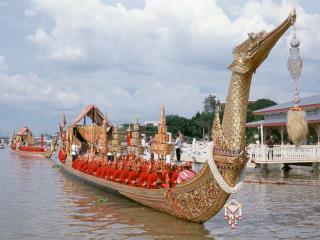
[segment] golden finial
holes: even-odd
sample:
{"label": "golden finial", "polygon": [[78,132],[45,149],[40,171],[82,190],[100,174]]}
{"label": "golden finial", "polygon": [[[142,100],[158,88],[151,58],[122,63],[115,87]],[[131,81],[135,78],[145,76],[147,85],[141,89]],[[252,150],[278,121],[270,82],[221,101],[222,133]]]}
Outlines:
{"label": "golden finial", "polygon": [[165,125],[166,124],[165,109],[163,105],[161,105],[160,110],[160,124],[161,124]]}

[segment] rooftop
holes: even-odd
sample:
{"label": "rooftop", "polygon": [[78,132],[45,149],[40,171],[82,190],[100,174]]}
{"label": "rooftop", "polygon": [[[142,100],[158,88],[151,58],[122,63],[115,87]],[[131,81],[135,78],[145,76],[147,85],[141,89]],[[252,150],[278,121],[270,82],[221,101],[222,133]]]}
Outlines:
{"label": "rooftop", "polygon": [[[286,126],[287,122],[287,118],[277,118],[275,119],[271,119],[263,120],[252,122],[247,123],[246,126],[252,128],[262,126],[260,125],[267,126]],[[316,123],[320,123],[320,116],[318,115],[306,115],[306,117],[308,124]]]}
{"label": "rooftop", "polygon": [[[292,101],[288,102],[276,105],[255,111],[252,113],[260,115],[265,114],[277,112],[282,112],[287,111],[294,106],[294,104]],[[301,98],[299,105],[300,106],[304,108],[307,108],[320,107],[320,95],[314,95],[316,96],[311,96],[303,98]]]}

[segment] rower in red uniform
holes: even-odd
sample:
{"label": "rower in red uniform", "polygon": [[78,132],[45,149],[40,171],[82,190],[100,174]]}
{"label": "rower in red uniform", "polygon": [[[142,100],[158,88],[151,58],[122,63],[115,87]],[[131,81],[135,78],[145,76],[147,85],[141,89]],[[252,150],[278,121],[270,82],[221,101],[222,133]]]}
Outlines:
{"label": "rower in red uniform", "polygon": [[107,173],[111,166],[111,162],[107,161],[104,167],[103,168],[103,169],[101,173],[101,178],[106,178],[107,177]]}
{"label": "rower in red uniform", "polygon": [[128,178],[129,173],[131,169],[131,165],[129,163],[127,167],[126,166],[124,167],[123,168],[121,171],[119,178],[119,182],[124,183],[122,184],[127,184]]}
{"label": "rower in red uniform", "polygon": [[77,167],[79,164],[81,160],[80,161],[80,157],[77,158],[77,159],[72,162],[72,167],[75,169],[77,169]]}
{"label": "rower in red uniform", "polygon": [[128,175],[127,182],[129,186],[136,186],[136,182],[139,175],[137,171],[135,166],[134,165]]}
{"label": "rower in red uniform", "polygon": [[89,163],[87,168],[86,171],[88,174],[92,175],[92,171],[95,165],[95,161],[97,160],[93,159],[93,160],[89,162],[91,163]]}
{"label": "rower in red uniform", "polygon": [[75,169],[79,170],[79,172],[81,168],[85,163],[85,158],[81,157],[79,157],[79,162],[75,165]]}
{"label": "rower in red uniform", "polygon": [[144,167],[142,167],[143,170],[140,175],[137,181],[138,188],[139,187],[143,188],[147,187],[147,184],[149,173],[151,169],[151,164],[147,169],[146,167],[146,171]]}
{"label": "rower in red uniform", "polygon": [[169,173],[168,169],[164,168],[161,173],[161,187],[165,188],[169,188],[170,186],[170,180]]}
{"label": "rower in red uniform", "polygon": [[147,188],[156,188],[158,180],[158,176],[156,171],[155,170],[154,168],[149,174],[148,176],[147,183]]}
{"label": "rower in red uniform", "polygon": [[105,162],[102,158],[100,161],[100,163],[97,169],[94,174],[96,176],[100,178],[101,178],[102,172],[105,166]]}
{"label": "rower in red uniform", "polygon": [[87,158],[85,158],[82,163],[80,167],[79,166],[79,171],[84,172],[87,168],[89,163],[89,159]]}
{"label": "rower in red uniform", "polygon": [[170,181],[171,187],[175,187],[178,176],[179,178],[179,173],[176,165],[173,165],[172,168],[172,175]]}
{"label": "rower in red uniform", "polygon": [[109,168],[108,169],[106,173],[106,177],[108,180],[112,180],[112,178],[113,174],[116,169],[116,161],[115,159],[112,163],[111,167]]}
{"label": "rower in red uniform", "polygon": [[111,180],[115,181],[119,181],[119,176],[121,172],[123,167],[121,166],[123,166],[121,162],[119,162],[117,168],[116,170],[115,168],[114,174],[113,172],[112,178]]}
{"label": "rower in red uniform", "polygon": [[96,176],[96,173],[101,166],[102,164],[102,158],[99,158],[94,162],[93,166],[91,170],[91,174],[95,176]]}

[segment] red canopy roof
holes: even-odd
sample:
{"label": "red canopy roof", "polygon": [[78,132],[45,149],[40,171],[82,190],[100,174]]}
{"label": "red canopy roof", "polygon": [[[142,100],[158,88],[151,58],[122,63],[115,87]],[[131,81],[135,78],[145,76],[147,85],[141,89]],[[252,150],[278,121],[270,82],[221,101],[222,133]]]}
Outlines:
{"label": "red canopy roof", "polygon": [[26,132],[31,131],[27,128],[29,127],[25,127],[21,128],[17,134],[19,136],[21,136],[25,134]]}
{"label": "red canopy roof", "polygon": [[[104,117],[103,113],[94,105],[87,105],[84,109],[78,116],[70,126],[72,126],[76,125],[86,116],[87,116],[93,120],[97,125],[102,126]],[[109,126],[113,126],[112,125],[107,119],[107,123]]]}

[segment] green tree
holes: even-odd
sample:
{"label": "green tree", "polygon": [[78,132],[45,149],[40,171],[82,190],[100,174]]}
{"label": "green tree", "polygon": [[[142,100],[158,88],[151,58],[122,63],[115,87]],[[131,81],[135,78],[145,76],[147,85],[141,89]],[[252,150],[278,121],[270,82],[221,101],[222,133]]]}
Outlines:
{"label": "green tree", "polygon": [[215,111],[217,106],[219,103],[219,102],[216,97],[216,96],[210,94],[209,96],[205,98],[203,102],[204,106],[204,111],[208,113],[209,112],[213,112]]}

